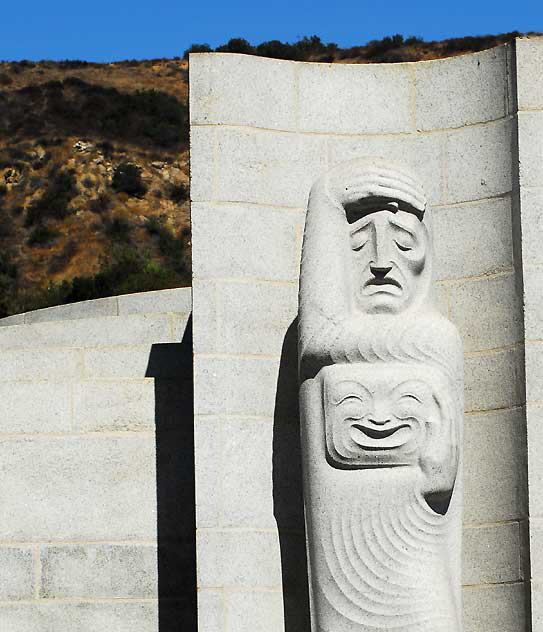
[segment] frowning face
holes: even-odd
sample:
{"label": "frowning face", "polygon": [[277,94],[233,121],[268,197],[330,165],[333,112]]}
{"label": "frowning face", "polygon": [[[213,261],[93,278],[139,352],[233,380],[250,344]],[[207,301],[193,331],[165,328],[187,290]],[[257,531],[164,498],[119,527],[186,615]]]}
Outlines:
{"label": "frowning face", "polygon": [[350,243],[354,256],[354,286],[357,307],[363,312],[372,314],[381,313],[398,313],[410,305],[420,289],[428,248],[428,238],[425,226],[414,214],[405,211],[381,210],[366,215],[349,225]]}
{"label": "frowning face", "polygon": [[352,365],[336,365],[323,369],[324,387],[324,409],[327,457],[331,464],[344,468],[385,466],[413,464],[418,460],[428,443],[428,436],[440,435],[440,427],[444,422],[443,397],[437,394],[444,391],[442,380],[435,370],[415,365]]}

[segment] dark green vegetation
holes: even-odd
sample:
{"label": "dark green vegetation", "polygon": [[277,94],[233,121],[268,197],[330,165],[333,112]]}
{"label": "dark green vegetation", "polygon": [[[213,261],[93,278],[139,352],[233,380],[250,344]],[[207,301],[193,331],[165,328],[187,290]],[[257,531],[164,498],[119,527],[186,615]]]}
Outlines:
{"label": "dark green vegetation", "polygon": [[188,124],[187,103],[182,103],[173,95],[152,89],[126,93],[114,88],[89,83],[75,76],[70,76],[62,80],[51,80],[41,84],[31,84],[17,90],[0,92],[0,138],[33,139],[44,135],[61,133],[66,136],[79,136],[106,141],[127,141],[137,146],[181,149],[188,139]]}
{"label": "dark green vegetation", "polygon": [[[426,58],[426,54],[436,51],[438,57],[452,55],[461,52],[477,52],[511,40],[522,34],[517,31],[499,35],[470,36],[445,40],[441,42],[426,42],[420,37],[412,36],[405,38],[400,34],[385,37],[380,40],[373,40],[364,45],[340,49],[336,43],[324,43],[317,35],[303,37],[293,44],[276,40],[267,41],[254,46],[242,38],[232,38],[225,44],[214,49],[215,52],[241,53],[288,60],[330,62],[346,59],[354,59],[358,61],[379,62],[391,62],[414,61]],[[207,44],[194,44],[184,53],[184,59],[188,58],[189,53],[210,52],[214,50]]]}

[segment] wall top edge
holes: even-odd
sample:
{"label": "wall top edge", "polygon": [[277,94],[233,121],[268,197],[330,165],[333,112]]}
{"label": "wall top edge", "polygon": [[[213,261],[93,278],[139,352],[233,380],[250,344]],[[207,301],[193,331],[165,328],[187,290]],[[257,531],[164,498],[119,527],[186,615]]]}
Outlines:
{"label": "wall top edge", "polygon": [[189,313],[191,309],[192,291],[191,287],[175,288],[121,295],[61,305],[17,314],[0,319],[0,327],[7,326],[27,325],[42,322],[63,321],[143,314],[162,313]]}
{"label": "wall top edge", "polygon": [[360,62],[354,63],[332,62],[315,62],[286,60],[255,55],[238,53],[214,52],[189,53],[189,68],[191,63],[208,62],[212,60],[232,62],[236,59],[236,63],[247,61],[257,64],[269,64],[273,63],[285,66],[290,65],[295,66],[347,68],[357,67],[362,68],[391,68],[408,67],[450,62],[454,60],[489,56],[507,50],[513,41],[543,41],[543,36],[523,36],[511,41],[480,51],[463,53],[446,57],[427,60],[396,62]]}

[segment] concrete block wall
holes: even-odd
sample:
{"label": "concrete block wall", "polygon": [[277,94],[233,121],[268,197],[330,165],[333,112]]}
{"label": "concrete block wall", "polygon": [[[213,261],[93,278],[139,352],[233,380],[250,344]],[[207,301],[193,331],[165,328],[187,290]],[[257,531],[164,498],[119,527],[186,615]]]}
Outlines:
{"label": "concrete block wall", "polygon": [[[459,326],[465,346],[466,419],[465,423],[464,606],[466,632],[523,632],[528,629],[527,515],[524,364],[521,256],[512,243],[518,218],[512,212],[516,127],[515,46],[505,46],[475,54],[428,62],[386,65],[337,65],[302,63],[226,54],[192,54],[190,64],[196,472],[199,613],[200,629],[206,632],[297,632],[308,629],[307,593],[297,418],[296,329],[298,267],[307,194],[313,181],[333,164],[363,155],[406,160],[423,180],[432,208],[436,253],[435,288],[439,307]],[[536,160],[528,156],[525,177],[541,184]],[[540,190],[532,187],[526,194],[539,221]],[[539,114],[529,112],[524,133],[539,136],[534,121]],[[534,291],[532,328],[541,314]],[[531,108],[540,106],[527,87]],[[531,249],[538,250],[538,236],[533,232]]]}
{"label": "concrete block wall", "polygon": [[[178,407],[184,387],[190,399],[190,370],[185,385],[179,383],[178,363],[186,362],[190,369],[190,346],[181,344],[191,309],[190,288],[116,297],[36,311],[0,320],[0,631],[5,632],[156,632],[159,628],[159,590],[157,537],[169,518],[159,515],[169,507],[161,501],[161,486],[165,485],[164,441],[179,436],[179,427],[192,432],[192,411]],[[174,397],[169,401],[165,394],[169,387]],[[175,502],[184,501],[180,490]],[[169,533],[162,533],[165,544]],[[190,518],[190,507],[184,509]]]}

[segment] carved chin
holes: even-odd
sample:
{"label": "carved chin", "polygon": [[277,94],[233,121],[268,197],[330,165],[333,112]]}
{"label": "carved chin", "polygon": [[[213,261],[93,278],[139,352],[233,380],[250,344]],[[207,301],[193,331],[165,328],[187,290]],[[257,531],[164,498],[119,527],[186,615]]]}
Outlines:
{"label": "carved chin", "polygon": [[371,286],[363,289],[359,298],[359,304],[362,311],[369,313],[395,313],[405,306],[406,300],[403,290],[394,286]]}

